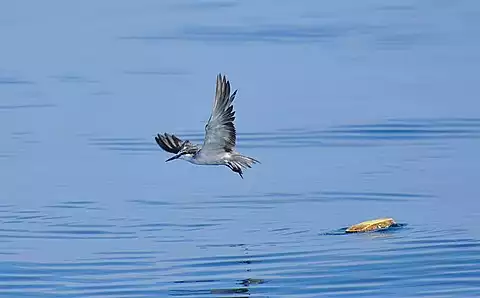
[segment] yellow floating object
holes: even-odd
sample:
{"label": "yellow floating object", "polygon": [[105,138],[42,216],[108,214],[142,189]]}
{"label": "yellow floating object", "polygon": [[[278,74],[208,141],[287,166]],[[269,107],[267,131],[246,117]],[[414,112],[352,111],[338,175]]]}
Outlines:
{"label": "yellow floating object", "polygon": [[351,226],[345,231],[348,233],[350,233],[367,232],[380,230],[388,228],[392,226],[392,225],[396,225],[396,222],[392,219],[394,218],[379,218],[381,219],[376,219],[362,222],[358,224]]}

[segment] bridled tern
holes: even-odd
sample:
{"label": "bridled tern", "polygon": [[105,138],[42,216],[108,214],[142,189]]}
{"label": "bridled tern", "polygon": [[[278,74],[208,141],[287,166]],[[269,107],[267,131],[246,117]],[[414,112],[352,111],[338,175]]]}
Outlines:
{"label": "bridled tern", "polygon": [[167,159],[166,162],[178,159],[182,159],[194,164],[203,165],[224,165],[230,168],[234,172],[238,173],[243,180],[243,173],[242,169],[250,168],[252,164],[259,163],[256,159],[242,155],[235,150],[236,140],[236,130],[234,124],[235,116],[235,112],[233,108],[233,101],[235,98],[237,90],[230,94],[230,83],[226,77],[218,74],[216,84],[216,90],[212,113],[205,127],[205,134],[203,146],[195,145],[188,140],[184,141],[174,135],[166,133],[162,135],[158,134],[155,138],[158,145],[164,150],[175,155]]}

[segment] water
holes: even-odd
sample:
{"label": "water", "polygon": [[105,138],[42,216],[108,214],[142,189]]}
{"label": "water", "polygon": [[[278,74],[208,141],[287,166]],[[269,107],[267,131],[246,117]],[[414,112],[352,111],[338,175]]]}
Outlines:
{"label": "water", "polygon": [[[0,60],[0,297],[316,297],[331,296],[370,297],[474,297],[480,294],[480,190],[478,186],[480,137],[478,70],[480,64],[479,5],[476,1],[343,1],[169,1],[33,1],[4,3],[0,12],[0,34],[2,41]],[[225,72],[239,92],[236,102],[239,151],[263,162],[246,172],[244,181],[225,167],[201,167],[182,162],[163,163],[169,156],[154,144],[154,134],[169,132],[201,143],[204,125],[210,113],[216,73]],[[405,226],[377,233],[347,235],[338,232],[352,224],[379,217],[392,217]]]}

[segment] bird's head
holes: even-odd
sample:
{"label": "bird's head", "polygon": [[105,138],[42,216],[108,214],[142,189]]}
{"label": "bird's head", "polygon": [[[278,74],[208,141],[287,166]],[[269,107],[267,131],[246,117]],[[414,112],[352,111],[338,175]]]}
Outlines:
{"label": "bird's head", "polygon": [[192,144],[188,141],[186,141],[182,146],[179,152],[175,155],[167,159],[166,162],[171,161],[176,159],[191,160],[193,157],[198,151],[199,150],[197,146]]}

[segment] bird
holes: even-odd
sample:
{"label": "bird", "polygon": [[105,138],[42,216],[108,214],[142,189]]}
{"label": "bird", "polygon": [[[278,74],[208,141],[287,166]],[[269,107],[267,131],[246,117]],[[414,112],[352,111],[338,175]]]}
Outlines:
{"label": "bird", "polygon": [[183,140],[173,134],[165,133],[155,135],[156,142],[164,151],[175,154],[164,162],[168,162],[177,159],[181,159],[197,165],[225,165],[240,176],[243,180],[243,169],[250,168],[253,164],[260,163],[257,159],[243,155],[236,151],[236,129],[234,124],[235,114],[233,103],[237,93],[237,90],[231,93],[230,83],[226,76],[219,73],[216,79],[216,88],[212,111],[205,128],[204,142],[201,146],[193,143],[188,140]]}

